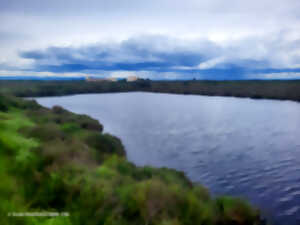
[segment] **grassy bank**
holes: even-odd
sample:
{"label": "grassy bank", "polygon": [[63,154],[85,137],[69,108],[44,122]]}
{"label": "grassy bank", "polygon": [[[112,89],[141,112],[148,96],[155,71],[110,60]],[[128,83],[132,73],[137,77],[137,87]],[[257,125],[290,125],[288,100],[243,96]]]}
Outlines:
{"label": "grassy bank", "polygon": [[246,97],[259,99],[260,98],[286,100],[300,101],[300,80],[285,81],[281,80],[273,81],[201,81],[197,80],[185,81],[162,81],[140,80],[133,82],[126,82],[122,81],[116,82],[96,82],[74,81],[2,81],[0,83],[0,93],[10,94],[22,97],[45,96],[54,96],[75,94],[88,93],[98,93],[121,92],[140,91],[166,93],[187,94],[194,94],[214,96],[225,96]]}
{"label": "grassy bank", "polygon": [[[87,116],[73,114],[58,106],[48,109],[40,106],[34,101],[27,101],[12,97],[0,96],[0,224],[51,225],[98,225],[102,224],[147,225],[157,224],[164,225],[194,224],[211,225],[253,225],[264,224],[260,219],[260,213],[246,202],[237,198],[225,197],[211,198],[207,189],[202,186],[193,184],[180,172],[165,168],[157,169],[149,167],[137,167],[126,160],[126,155],[122,144],[118,138],[102,132],[103,128],[101,124]],[[32,212],[46,212],[68,212],[70,216],[46,217],[18,217],[8,216],[9,213]]]}

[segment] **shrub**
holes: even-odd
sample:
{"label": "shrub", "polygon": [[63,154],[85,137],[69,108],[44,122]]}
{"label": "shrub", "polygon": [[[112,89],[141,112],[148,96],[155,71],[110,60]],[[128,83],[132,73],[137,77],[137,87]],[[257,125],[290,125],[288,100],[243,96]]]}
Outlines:
{"label": "shrub", "polygon": [[37,100],[26,100],[18,102],[18,107],[24,109],[29,109],[30,111],[37,110],[43,108],[35,101]]}
{"label": "shrub", "polygon": [[0,111],[6,112],[8,109],[7,101],[5,97],[0,95]]}
{"label": "shrub", "polygon": [[84,115],[80,115],[76,118],[76,122],[78,122],[80,124],[81,128],[89,130],[102,132],[103,131],[103,127],[98,121],[93,119],[88,116]]}
{"label": "shrub", "polygon": [[42,141],[49,141],[57,139],[64,140],[65,140],[67,136],[65,134],[59,127],[58,125],[51,123],[47,123],[39,125],[38,125],[25,131],[26,132],[28,136],[36,138]]}
{"label": "shrub", "polygon": [[0,111],[7,112],[5,111],[9,111],[8,110],[7,104],[6,106],[3,102],[2,103],[0,99]]}
{"label": "shrub", "polygon": [[56,114],[62,114],[68,112],[60,106],[53,106],[52,108],[52,112]]}
{"label": "shrub", "polygon": [[117,138],[111,135],[107,134],[93,133],[86,137],[85,141],[87,145],[95,149],[101,153],[106,153],[122,155],[124,156],[126,154],[123,146],[120,140]]}
{"label": "shrub", "polygon": [[219,223],[222,224],[243,224],[248,225],[253,224],[253,221],[258,220],[259,220],[259,215],[258,211],[253,210],[250,205],[246,202],[240,199],[238,199],[227,197],[220,197],[216,199],[216,204],[219,216]]}
{"label": "shrub", "polygon": [[62,125],[61,129],[65,132],[69,134],[72,134],[78,132],[76,131],[80,131],[80,126],[78,124],[74,123],[66,123]]}

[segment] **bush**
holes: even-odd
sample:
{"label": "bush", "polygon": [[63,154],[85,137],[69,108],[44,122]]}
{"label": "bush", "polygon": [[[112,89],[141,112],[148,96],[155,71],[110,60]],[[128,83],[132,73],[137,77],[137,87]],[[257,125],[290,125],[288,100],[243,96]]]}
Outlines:
{"label": "bush", "polygon": [[32,128],[26,129],[26,131],[24,131],[27,135],[28,136],[39,139],[39,140],[44,141],[49,141],[57,139],[58,140],[64,140],[67,138],[66,134],[62,131],[58,125],[51,123],[47,123],[39,125],[38,125]]}
{"label": "bush", "polygon": [[258,218],[259,213],[251,208],[251,206],[246,202],[240,199],[236,199],[228,197],[220,197],[216,199],[216,207],[218,211],[219,217],[219,221],[217,221],[221,224],[243,224],[248,225],[253,224],[253,221],[258,220],[259,220],[259,216]]}
{"label": "bush", "polygon": [[5,111],[9,111],[8,110],[7,104],[6,106],[2,101],[1,103],[1,98],[0,101],[0,111],[7,112]]}
{"label": "bush", "polygon": [[72,134],[77,132],[81,130],[79,129],[81,129],[79,125],[75,123],[66,123],[62,125],[61,129],[65,132],[69,134]]}
{"label": "bush", "polygon": [[81,128],[89,130],[102,132],[103,131],[103,127],[98,121],[93,119],[88,116],[84,115],[80,115],[76,118],[76,122],[78,122],[80,124]]}
{"label": "bush", "polygon": [[8,109],[7,101],[5,97],[0,95],[0,111],[6,112]]}
{"label": "bush", "polygon": [[53,106],[52,108],[52,112],[56,114],[62,114],[68,112],[60,106]]}
{"label": "bush", "polygon": [[105,153],[122,155],[123,156],[126,154],[123,146],[120,140],[117,138],[111,135],[107,134],[93,133],[86,137],[85,141],[87,145],[95,149],[101,153]]}
{"label": "bush", "polygon": [[21,101],[18,103],[18,107],[24,109],[28,109],[32,111],[33,110],[37,110],[43,108],[35,101],[37,100],[24,100],[26,101]]}

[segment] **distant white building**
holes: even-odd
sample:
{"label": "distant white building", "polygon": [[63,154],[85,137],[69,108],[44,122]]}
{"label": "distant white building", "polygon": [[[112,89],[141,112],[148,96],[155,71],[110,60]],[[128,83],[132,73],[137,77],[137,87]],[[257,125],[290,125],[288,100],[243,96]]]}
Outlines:
{"label": "distant white building", "polygon": [[108,77],[105,79],[112,82],[116,82],[117,80],[117,78],[115,77]]}
{"label": "distant white building", "polygon": [[[99,77],[92,77],[88,75],[85,77],[85,81],[88,82],[102,82],[106,81],[111,82],[116,82],[122,78],[112,77],[105,77],[107,78]],[[127,82],[133,82],[138,80],[139,78],[136,76],[128,76],[126,79]]]}
{"label": "distant white building", "polygon": [[139,80],[138,79],[138,77],[136,76],[128,76],[126,79],[127,82],[131,82]]}
{"label": "distant white building", "polygon": [[96,78],[94,77],[86,76],[85,79],[87,82],[98,82],[105,81],[105,79],[103,78]]}
{"label": "distant white building", "polygon": [[117,78],[113,77],[106,77],[108,78],[99,77],[101,78],[97,77],[91,77],[87,75],[85,78],[86,81],[89,82],[101,82],[105,81],[116,82],[117,80]]}

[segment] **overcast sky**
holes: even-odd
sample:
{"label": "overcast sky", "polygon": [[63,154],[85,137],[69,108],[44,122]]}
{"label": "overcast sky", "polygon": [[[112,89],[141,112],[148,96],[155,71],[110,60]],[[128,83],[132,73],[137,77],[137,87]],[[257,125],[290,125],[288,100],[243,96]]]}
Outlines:
{"label": "overcast sky", "polygon": [[194,77],[200,79],[288,79],[300,78],[300,0],[253,0],[249,1],[233,0],[159,0],[146,1],[142,0],[62,0],[0,0],[0,76],[14,75],[59,76],[81,76],[85,74],[103,76],[117,76],[122,77],[135,74],[142,77],[154,79],[189,79]]}

